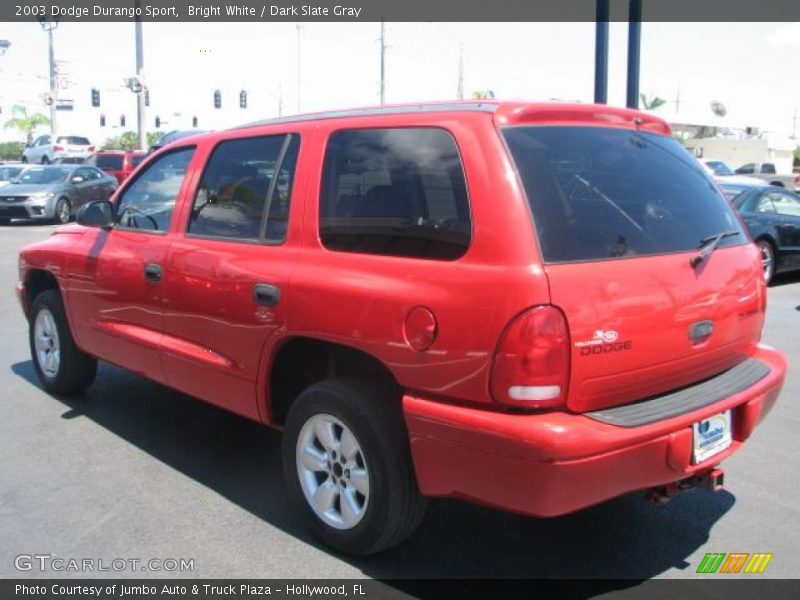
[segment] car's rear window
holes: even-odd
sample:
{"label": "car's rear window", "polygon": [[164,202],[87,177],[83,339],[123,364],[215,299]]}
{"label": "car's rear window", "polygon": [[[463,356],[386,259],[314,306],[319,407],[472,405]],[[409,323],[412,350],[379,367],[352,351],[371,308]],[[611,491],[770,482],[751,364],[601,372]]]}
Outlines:
{"label": "car's rear window", "polygon": [[101,169],[120,170],[123,168],[124,159],[123,155],[109,154],[99,154],[90,158],[90,160],[86,162]]}
{"label": "car's rear window", "polygon": [[531,208],[544,259],[548,262],[581,261],[683,252],[695,249],[707,238],[722,232],[737,231],[740,235],[725,237],[719,243],[720,247],[745,243],[747,239],[732,209],[694,158],[674,139],[650,133],[616,128],[568,126],[516,126],[503,129],[503,134],[515,162]]}
{"label": "car's rear window", "polygon": [[88,138],[77,136],[59,136],[55,142],[59,144],[80,145],[90,145]]}

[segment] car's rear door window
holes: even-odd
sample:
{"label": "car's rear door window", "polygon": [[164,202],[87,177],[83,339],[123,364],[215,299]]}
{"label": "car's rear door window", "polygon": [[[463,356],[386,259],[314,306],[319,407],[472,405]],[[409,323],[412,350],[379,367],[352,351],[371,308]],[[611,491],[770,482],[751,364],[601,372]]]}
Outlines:
{"label": "car's rear door window", "polygon": [[710,236],[725,232],[738,232],[721,239],[719,247],[745,243],[747,239],[731,207],[693,157],[674,139],[660,135],[618,128],[567,126],[516,126],[503,129],[503,134],[515,162],[530,205],[544,259],[548,262],[584,261],[692,251]]}
{"label": "car's rear door window", "polygon": [[456,259],[467,251],[471,237],[471,222],[466,183],[462,164],[454,139],[445,130],[433,128],[393,128],[336,131],[329,138],[324,164],[320,212],[320,238],[325,248],[340,251],[446,260]]}

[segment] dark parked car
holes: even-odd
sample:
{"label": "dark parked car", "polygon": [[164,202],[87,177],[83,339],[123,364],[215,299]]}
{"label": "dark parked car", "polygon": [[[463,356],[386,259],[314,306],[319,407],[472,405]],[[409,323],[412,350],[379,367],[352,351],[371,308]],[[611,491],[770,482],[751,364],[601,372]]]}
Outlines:
{"label": "dark parked car", "polygon": [[174,141],[209,132],[208,130],[192,129],[190,130],[174,130],[167,133],[160,137],[149,149],[148,153],[152,153],[162,147]]}
{"label": "dark parked car", "polygon": [[769,283],[775,273],[785,271],[800,269],[800,196],[785,189],[769,185],[732,185],[722,184],[723,191],[731,198],[734,205],[739,211],[753,238],[761,250],[763,263],[765,280]]}
{"label": "dark parked car", "polygon": [[0,189],[0,223],[6,223],[11,219],[41,219],[54,220],[59,223],[66,223],[80,205],[91,201],[108,199],[118,186],[116,179],[93,167],[66,165],[48,165],[46,166],[33,166],[26,169],[16,178]]}

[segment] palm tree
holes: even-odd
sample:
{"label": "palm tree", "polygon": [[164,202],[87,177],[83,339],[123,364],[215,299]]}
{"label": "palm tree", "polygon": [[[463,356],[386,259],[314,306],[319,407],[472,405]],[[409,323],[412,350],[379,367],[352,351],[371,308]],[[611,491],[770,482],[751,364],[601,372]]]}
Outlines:
{"label": "palm tree", "polygon": [[666,104],[666,100],[657,96],[655,96],[648,98],[647,94],[641,93],[640,96],[642,107],[647,110],[654,110]]}
{"label": "palm tree", "polygon": [[471,94],[473,99],[491,99],[495,98],[495,92],[489,89],[490,90],[475,91]]}
{"label": "palm tree", "polygon": [[25,134],[27,143],[30,144],[33,138],[33,133],[38,127],[50,124],[50,119],[40,113],[34,113],[29,116],[25,107],[21,105],[14,105],[12,109],[13,118],[6,122],[5,129],[16,129]]}

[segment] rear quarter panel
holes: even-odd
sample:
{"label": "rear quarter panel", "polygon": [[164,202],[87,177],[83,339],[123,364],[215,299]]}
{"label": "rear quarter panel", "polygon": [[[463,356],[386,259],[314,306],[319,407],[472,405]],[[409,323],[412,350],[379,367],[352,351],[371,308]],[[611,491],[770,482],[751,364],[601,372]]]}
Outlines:
{"label": "rear quarter panel", "polygon": [[[305,198],[303,254],[290,280],[288,336],[306,336],[324,339],[361,350],[381,360],[405,389],[419,390],[432,397],[472,403],[492,403],[488,389],[493,353],[502,331],[513,317],[531,305],[547,303],[550,297],[533,235],[533,226],[514,171],[489,113],[463,113],[322,120],[305,141],[313,146]],[[463,162],[472,214],[472,243],[465,256],[453,261],[407,258],[329,251],[321,243],[319,233],[320,177],[326,145],[331,132],[344,129],[383,127],[434,127],[446,129],[454,137]],[[437,322],[437,337],[427,351],[412,350],[404,337],[404,322],[410,310],[421,305],[433,312]]]}

